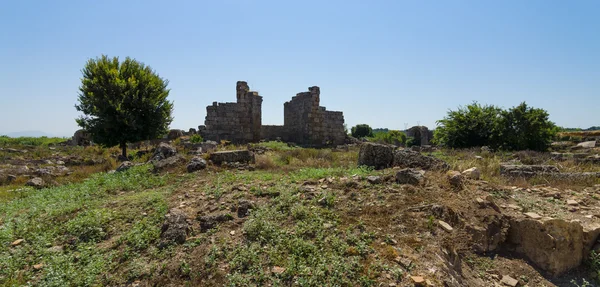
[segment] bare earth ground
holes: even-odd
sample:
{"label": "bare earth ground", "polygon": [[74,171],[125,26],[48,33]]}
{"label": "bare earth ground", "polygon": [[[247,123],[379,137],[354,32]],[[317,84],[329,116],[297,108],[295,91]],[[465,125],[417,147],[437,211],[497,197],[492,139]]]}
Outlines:
{"label": "bare earth ground", "polygon": [[[265,153],[257,155],[253,170],[211,166],[198,172],[186,173],[185,164],[154,175],[146,164],[121,173],[90,175],[94,172],[116,168],[115,151],[92,147],[76,151],[81,159],[94,158],[93,172],[55,176],[48,179],[52,186],[41,190],[23,188],[24,178],[1,187],[2,199],[0,226],[0,286],[402,286],[503,286],[502,277],[509,276],[519,281],[517,286],[585,286],[584,280],[593,286],[598,270],[588,263],[561,276],[550,275],[507,246],[500,246],[492,252],[475,252],[467,227],[479,225],[490,218],[523,217],[523,213],[534,212],[540,216],[579,221],[585,226],[600,224],[600,184],[599,180],[555,180],[542,177],[509,179],[499,175],[499,163],[507,161],[558,165],[562,171],[600,171],[600,166],[566,161],[554,161],[545,154],[529,153],[482,153],[476,150],[458,151],[437,151],[430,154],[447,161],[455,171],[477,166],[482,172],[481,180],[467,180],[458,188],[450,185],[444,171],[427,171],[424,185],[395,184],[396,167],[378,171],[356,167],[358,146],[343,150],[294,148],[281,143],[264,143]],[[183,243],[161,244],[165,215],[174,209],[182,211],[189,226]],[[66,148],[36,147],[42,157],[51,157],[52,164],[74,152]],[[3,153],[4,163],[14,166],[32,162],[33,157]],[[144,163],[149,157],[143,155],[133,161]],[[367,176],[379,176],[378,182],[369,182]],[[178,145],[179,154],[186,154],[187,150]],[[450,225],[452,230],[445,229],[440,220]],[[233,149],[241,147],[224,146],[220,149]],[[40,166],[51,165],[42,161]]]}

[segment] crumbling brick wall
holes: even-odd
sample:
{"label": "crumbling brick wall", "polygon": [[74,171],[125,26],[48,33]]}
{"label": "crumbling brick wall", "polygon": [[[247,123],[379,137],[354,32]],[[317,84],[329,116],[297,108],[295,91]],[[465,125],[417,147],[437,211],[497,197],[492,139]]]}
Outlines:
{"label": "crumbling brick wall", "polygon": [[236,85],[237,103],[220,103],[214,102],[212,106],[207,106],[207,113],[204,127],[199,127],[202,135],[205,139],[214,141],[227,140],[238,143],[253,142],[259,141],[261,136],[261,113],[262,97],[256,92],[250,91],[248,84],[242,81],[238,81]]}

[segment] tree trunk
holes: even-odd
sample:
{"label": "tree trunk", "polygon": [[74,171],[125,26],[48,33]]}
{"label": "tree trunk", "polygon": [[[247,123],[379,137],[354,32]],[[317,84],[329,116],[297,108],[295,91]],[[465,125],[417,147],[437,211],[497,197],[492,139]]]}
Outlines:
{"label": "tree trunk", "polygon": [[123,158],[127,158],[127,153],[126,149],[127,147],[125,142],[122,142],[120,145],[120,146],[122,150],[122,154]]}

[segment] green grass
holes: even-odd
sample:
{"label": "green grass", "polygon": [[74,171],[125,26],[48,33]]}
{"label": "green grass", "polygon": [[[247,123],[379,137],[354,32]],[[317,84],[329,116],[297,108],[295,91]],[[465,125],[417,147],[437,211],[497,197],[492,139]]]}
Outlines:
{"label": "green grass", "polygon": [[[370,245],[374,237],[371,233],[361,232],[357,226],[342,228],[338,217],[335,212],[335,198],[331,195],[324,195],[327,199],[325,204],[319,203],[317,198],[310,200],[302,200],[299,193],[292,188],[282,189],[281,194],[266,205],[254,211],[248,221],[243,226],[245,240],[237,246],[232,246],[226,243],[213,245],[211,251],[205,258],[205,270],[215,270],[221,261],[229,262],[230,270],[227,276],[228,286],[285,286],[289,285],[306,286],[355,286],[358,281],[363,286],[374,286],[374,281],[379,271],[370,274],[364,270],[363,264],[368,254],[374,252]],[[275,266],[284,268],[282,273],[275,273],[270,271]]]}
{"label": "green grass", "polygon": [[284,151],[289,150],[298,149],[297,147],[289,146],[288,145],[288,144],[284,142],[273,141],[269,141],[267,142],[263,142],[255,144],[253,145],[256,146],[265,147],[273,150],[274,151]]}
{"label": "green grass", "polygon": [[47,146],[51,144],[55,144],[63,142],[67,140],[66,138],[52,137],[20,137],[14,138],[3,135],[0,135],[0,145],[5,147],[10,146]]}
{"label": "green grass", "polygon": [[[139,166],[122,173],[107,174],[103,173],[94,175],[84,182],[46,189],[21,191],[19,197],[0,205],[0,286],[21,286],[25,285],[48,286],[100,286],[104,276],[124,258],[139,256],[139,251],[147,248],[158,239],[160,224],[167,209],[166,196],[169,191],[165,189],[152,189],[166,184],[167,178],[150,174],[149,166]],[[26,240],[20,245],[12,248],[9,244],[18,239]],[[119,237],[111,244],[101,247],[104,242],[109,241],[111,237]],[[45,264],[41,270],[36,271],[31,267],[36,264]],[[62,251],[52,251],[53,246],[62,248]]]}

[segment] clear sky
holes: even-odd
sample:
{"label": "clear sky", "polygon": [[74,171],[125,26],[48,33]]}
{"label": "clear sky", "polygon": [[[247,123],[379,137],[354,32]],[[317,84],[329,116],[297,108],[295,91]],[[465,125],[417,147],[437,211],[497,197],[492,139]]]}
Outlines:
{"label": "clear sky", "polygon": [[61,136],[70,136],[77,128],[75,107],[82,68],[87,59],[104,54],[123,58],[129,56],[149,65],[170,82],[170,97],[175,106],[173,128],[187,129],[203,124],[207,106],[214,102],[235,102],[235,82],[242,79],[263,96],[263,124],[283,124],[283,103],[313,85],[321,87],[321,105],[330,110],[343,111],[348,127],[362,122],[377,127],[399,129],[419,123],[431,127],[451,109],[476,101],[508,108],[525,101],[532,106],[547,109],[552,120],[561,126],[586,128],[600,123],[600,1],[522,1],[377,1],[326,0],[314,1],[108,1],[52,1],[0,0],[0,133],[28,130],[38,130]]}

